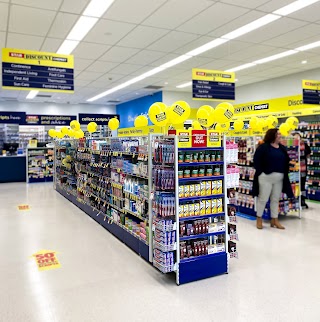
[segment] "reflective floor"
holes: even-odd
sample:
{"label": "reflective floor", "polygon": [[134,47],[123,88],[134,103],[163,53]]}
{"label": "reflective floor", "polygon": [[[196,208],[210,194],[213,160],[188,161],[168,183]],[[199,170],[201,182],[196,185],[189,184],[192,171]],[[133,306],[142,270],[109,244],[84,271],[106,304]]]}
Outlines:
{"label": "reflective floor", "polygon": [[[47,322],[136,321],[274,321],[320,321],[320,258],[319,254],[320,236],[320,204],[309,203],[310,209],[303,212],[303,219],[287,218],[281,222],[288,228],[284,231],[272,229],[266,224],[262,231],[257,230],[253,221],[239,218],[239,260],[231,259],[229,274],[177,287],[172,278],[161,274],[76,207],[53,190],[52,184],[0,184],[0,250],[1,254],[0,271],[1,290],[0,295],[0,322]],[[62,268],[46,271],[38,271],[35,261],[31,255],[43,249],[56,251]],[[30,211],[19,211],[17,207],[21,204],[30,204]]]}

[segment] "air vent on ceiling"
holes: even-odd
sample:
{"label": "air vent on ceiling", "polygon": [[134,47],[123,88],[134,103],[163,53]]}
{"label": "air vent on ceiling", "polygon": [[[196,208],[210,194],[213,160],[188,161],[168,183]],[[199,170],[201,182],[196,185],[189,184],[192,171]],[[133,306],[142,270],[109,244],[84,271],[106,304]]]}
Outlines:
{"label": "air vent on ceiling", "polygon": [[119,100],[111,100],[107,101],[107,103],[118,103],[121,101]]}
{"label": "air vent on ceiling", "polygon": [[164,87],[162,86],[148,85],[150,86],[146,86],[145,89],[156,90],[162,89]]}
{"label": "air vent on ceiling", "polygon": [[44,98],[51,98],[52,96],[53,95],[43,94],[39,94],[35,97]]}

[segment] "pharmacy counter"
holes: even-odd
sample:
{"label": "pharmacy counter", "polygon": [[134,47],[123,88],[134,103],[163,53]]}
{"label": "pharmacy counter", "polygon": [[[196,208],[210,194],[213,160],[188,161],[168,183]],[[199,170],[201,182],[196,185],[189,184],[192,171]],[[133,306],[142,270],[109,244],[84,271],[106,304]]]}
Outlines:
{"label": "pharmacy counter", "polygon": [[26,158],[25,154],[20,156],[0,156],[0,183],[11,182],[26,182]]}

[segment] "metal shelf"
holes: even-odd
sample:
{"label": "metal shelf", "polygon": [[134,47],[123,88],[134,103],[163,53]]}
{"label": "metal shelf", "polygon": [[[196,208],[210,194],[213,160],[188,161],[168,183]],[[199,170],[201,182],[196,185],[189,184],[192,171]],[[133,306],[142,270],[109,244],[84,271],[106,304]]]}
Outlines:
{"label": "metal shelf", "polygon": [[216,147],[215,148],[213,147],[202,147],[196,148],[184,147],[182,148],[178,148],[178,150],[191,151],[210,151],[208,150],[213,151],[222,151],[225,149],[222,147],[218,147],[220,148]]}
{"label": "metal shelf", "polygon": [[198,216],[183,217],[181,217],[180,216],[179,221],[187,221],[198,220],[210,218],[214,217],[225,216],[225,213],[223,212],[215,214],[200,215]]}
{"label": "metal shelf", "polygon": [[193,166],[210,165],[223,165],[224,162],[222,161],[214,161],[210,162],[195,162],[185,163],[187,162],[182,163],[178,163],[178,166]]}
{"label": "metal shelf", "polygon": [[226,231],[222,231],[220,232],[215,232],[203,234],[187,236],[180,237],[180,241],[191,240],[193,239],[204,238],[216,235],[221,235],[226,233]]}
{"label": "metal shelf", "polygon": [[217,194],[215,195],[202,196],[198,196],[183,198],[179,198],[179,201],[192,201],[206,199],[211,198],[209,199],[222,198],[224,197],[224,194]]}
{"label": "metal shelf", "polygon": [[224,176],[206,176],[202,177],[197,177],[183,178],[179,178],[179,183],[182,182],[180,183],[195,181],[206,181],[223,180],[224,178]]}

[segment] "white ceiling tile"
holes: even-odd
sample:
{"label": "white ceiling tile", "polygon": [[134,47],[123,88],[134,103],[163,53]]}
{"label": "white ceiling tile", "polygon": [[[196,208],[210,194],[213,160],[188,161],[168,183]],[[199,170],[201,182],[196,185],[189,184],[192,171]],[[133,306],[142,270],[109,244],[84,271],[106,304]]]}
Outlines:
{"label": "white ceiling tile", "polygon": [[179,29],[177,30],[204,35],[223,25],[224,25],[235,19],[249,11],[249,9],[234,6],[218,2],[213,5],[176,29]]}
{"label": "white ceiling tile", "polygon": [[152,63],[150,63],[150,66],[159,66],[172,60],[178,57],[179,56],[178,54],[174,54],[170,53],[171,54],[168,54],[158,60],[157,60]]}
{"label": "white ceiling tile", "polygon": [[214,37],[202,36],[199,38],[198,38],[192,42],[173,51],[176,53],[180,54],[184,54],[190,51],[207,43],[215,39]]}
{"label": "white ceiling tile", "polygon": [[92,80],[85,80],[77,79],[77,77],[74,81],[74,84],[76,89],[80,87],[86,86],[92,82]]}
{"label": "white ceiling tile", "polygon": [[234,66],[240,63],[229,60],[220,59],[216,59],[214,60],[213,60],[207,64],[205,64],[201,67],[204,69],[219,70],[226,70],[232,67],[236,67]]}
{"label": "white ceiling tile", "polygon": [[252,9],[256,8],[270,1],[271,0],[237,0],[236,2],[233,0],[221,0],[219,1],[224,3],[231,4],[235,4],[238,6],[244,7]]}
{"label": "white ceiling tile", "polygon": [[126,22],[139,24],[155,11],[164,3],[167,1],[165,0],[117,0],[113,4],[109,9],[104,16],[104,18],[114,20]]}
{"label": "white ceiling tile", "polygon": [[[306,43],[306,39],[307,39],[313,36],[316,36],[319,41],[320,39],[320,25],[316,24],[311,24],[307,25],[289,32],[277,37],[265,41],[265,45],[266,44],[274,46],[285,47],[290,45],[290,48],[292,48],[291,44],[295,44],[300,41]],[[299,46],[294,46],[294,48],[295,48]]]}
{"label": "white ceiling tile", "polygon": [[199,38],[199,36],[194,34],[187,33],[175,31],[173,31],[163,37],[148,47],[148,49],[161,51],[164,52],[173,52],[177,49],[190,43]]}
{"label": "white ceiling tile", "polygon": [[159,59],[164,56],[165,56],[165,53],[155,51],[147,50],[143,50],[141,51],[126,61],[126,63],[133,64],[148,65],[153,62]]}
{"label": "white ceiling tile", "polygon": [[142,24],[161,28],[174,29],[178,27],[178,26],[187,21],[193,17],[213,4],[213,1],[201,0],[197,0],[196,5],[195,5],[194,1],[176,0],[170,0],[155,12],[147,19]]}
{"label": "white ceiling tile", "polygon": [[[39,36],[45,36],[49,30],[55,16],[55,12],[51,11],[33,8],[14,5],[12,5],[10,12],[9,27],[9,31],[12,32],[28,34]],[[27,17],[28,23],[25,23]]]}
{"label": "white ceiling tile", "polygon": [[251,46],[251,44],[244,42],[236,40],[232,40],[224,44],[213,49],[203,53],[201,56],[204,57],[219,59],[227,58],[231,54],[239,52],[246,51],[249,46]]}
{"label": "white ceiling tile", "polygon": [[91,0],[64,0],[60,9],[60,11],[65,12],[79,14],[81,14],[90,1]]}
{"label": "white ceiling tile", "polygon": [[151,66],[144,66],[139,69],[131,73],[130,76],[138,76],[143,74],[144,73],[149,71],[153,69],[153,67]]}
{"label": "white ceiling tile", "polygon": [[9,5],[4,3],[0,3],[0,31],[5,31],[7,30],[7,26],[8,12]]}
{"label": "white ceiling tile", "polygon": [[74,14],[64,13],[58,13],[50,29],[48,36],[54,38],[65,39],[76,22],[78,20],[79,16]]}
{"label": "white ceiling tile", "polygon": [[100,44],[81,42],[74,51],[73,53],[76,59],[78,58],[91,59],[97,59],[103,54],[111,47],[109,46],[108,46]]}
{"label": "white ceiling tile", "polygon": [[112,45],[116,44],[118,42],[132,30],[135,26],[134,24],[130,24],[125,22],[121,22],[102,19],[101,18],[93,28],[87,35],[84,39],[84,41],[95,43],[99,43],[103,44]]}
{"label": "white ceiling tile", "polygon": [[266,14],[258,11],[252,10],[237,18],[218,28],[217,28],[209,34],[210,36],[215,37],[220,37],[245,25],[260,18]]}
{"label": "white ceiling tile", "polygon": [[109,71],[118,65],[120,64],[118,63],[102,61],[96,61],[86,69],[86,71],[99,72],[105,73]]}
{"label": "white ceiling tile", "polygon": [[59,48],[63,41],[64,40],[53,38],[45,38],[45,40],[41,48],[41,51],[52,52],[56,52]]}
{"label": "white ceiling tile", "polygon": [[271,0],[258,7],[257,9],[265,12],[272,12],[281,8],[287,5],[292,3],[294,1],[292,0]]}
{"label": "white ceiling tile", "polygon": [[[116,82],[124,78],[125,76],[121,74],[109,73],[107,73],[103,75],[98,79],[93,83],[95,83],[99,84],[99,82],[105,82],[103,83],[107,84],[111,83]],[[99,86],[96,86],[92,85],[92,86],[97,87]]]}
{"label": "white ceiling tile", "polygon": [[202,66],[210,62],[211,60],[211,58],[197,56],[190,59],[175,66],[175,68],[183,70],[190,70],[190,74],[191,72],[192,68],[202,68]]}
{"label": "white ceiling tile", "polygon": [[7,43],[7,47],[10,48],[18,48],[22,49],[39,51],[44,40],[44,37],[39,37],[35,36],[18,34],[14,33],[8,33]]}
{"label": "white ceiling tile", "polygon": [[100,60],[114,62],[118,62],[120,63],[125,61],[140,51],[140,49],[130,48],[124,47],[114,46],[104,54],[100,59]]}
{"label": "white ceiling tile", "polygon": [[300,21],[284,17],[274,22],[256,30],[242,36],[237,39],[244,41],[256,43],[262,43],[269,39],[273,38],[286,33],[293,30],[300,28],[308,24],[307,22]]}
{"label": "white ceiling tile", "polygon": [[290,19],[291,18],[312,22],[315,22],[319,20],[320,4],[319,2],[308,6],[309,7],[307,7],[289,15]]}
{"label": "white ceiling tile", "polygon": [[143,67],[142,65],[130,64],[123,63],[123,64],[118,65],[118,66],[111,70],[111,73],[127,75],[129,75],[134,72]]}
{"label": "white ceiling tile", "polygon": [[168,30],[150,27],[142,26],[138,26],[118,43],[118,45],[127,47],[138,48],[144,48],[150,45],[154,42],[168,33]]}
{"label": "white ceiling tile", "polygon": [[99,78],[103,73],[93,72],[86,71],[82,71],[76,78],[78,80],[89,80],[93,81]]}
{"label": "white ceiling tile", "polygon": [[74,63],[75,70],[79,71],[83,71],[84,70],[94,62],[94,60],[78,58],[75,58]]}
{"label": "white ceiling tile", "polygon": [[62,0],[53,0],[55,1],[49,0],[11,0],[11,3],[20,5],[27,6],[31,7],[44,9],[53,10],[57,11],[59,9],[60,5],[62,2]]}
{"label": "white ceiling tile", "polygon": [[[6,46],[5,42],[6,38],[6,33],[4,32],[0,32],[0,48],[5,48]],[[0,55],[2,55],[2,49],[0,52]]]}

